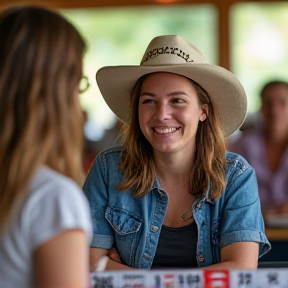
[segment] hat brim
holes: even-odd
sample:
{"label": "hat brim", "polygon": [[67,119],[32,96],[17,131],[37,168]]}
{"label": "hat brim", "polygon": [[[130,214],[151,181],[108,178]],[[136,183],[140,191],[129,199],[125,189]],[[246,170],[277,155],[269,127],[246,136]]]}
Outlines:
{"label": "hat brim", "polygon": [[158,72],[168,72],[184,76],[193,80],[199,84],[207,92],[219,114],[221,128],[225,137],[229,136],[239,128],[245,119],[247,108],[247,98],[243,87],[235,76],[227,70],[219,66],[204,63],[202,64],[180,65],[142,66],[107,66],[98,70],[96,74],[96,80],[103,97],[109,107],[116,115],[120,119],[124,122],[128,122],[129,108],[129,103],[133,87],[139,78],[147,74]]}

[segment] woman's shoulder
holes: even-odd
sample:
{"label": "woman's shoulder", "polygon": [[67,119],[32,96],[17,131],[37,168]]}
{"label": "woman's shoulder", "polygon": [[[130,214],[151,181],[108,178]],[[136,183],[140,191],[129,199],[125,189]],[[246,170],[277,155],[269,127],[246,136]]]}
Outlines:
{"label": "woman's shoulder", "polygon": [[104,150],[99,153],[98,156],[104,157],[115,155],[117,156],[118,154],[119,156],[122,150],[122,146],[114,146],[116,147],[111,147]]}
{"label": "woman's shoulder", "polygon": [[33,242],[32,246],[37,247],[42,243],[53,237],[57,234],[67,229],[72,229],[76,228],[83,229],[90,238],[91,232],[91,226],[88,202],[82,190],[78,184],[71,179],[46,166],[43,166],[38,168],[33,177],[29,189],[29,194],[24,203],[22,211],[22,218],[25,218],[27,227],[31,224],[31,227],[28,231],[33,235],[38,232],[42,231],[41,235],[35,236]]}
{"label": "woman's shoulder", "polygon": [[114,146],[116,147],[111,147],[104,150],[99,153],[96,158],[96,162],[106,163],[109,162],[116,162],[118,163],[122,153],[122,146]]}
{"label": "woman's shoulder", "polygon": [[[258,191],[257,184],[256,176],[254,168],[250,165],[246,159],[240,155],[233,152],[226,152],[226,161],[227,165],[226,174],[227,185],[225,190],[229,189],[233,187],[233,189],[237,189],[240,187],[247,191],[252,191],[250,190]],[[248,193],[251,195],[254,193],[250,192]],[[252,196],[255,198],[256,194]]]}
{"label": "woman's shoulder", "polygon": [[227,165],[226,170],[226,186],[223,192],[219,198],[220,203],[224,203],[228,199],[233,199],[230,204],[232,203],[235,207],[239,205],[249,205],[255,202],[258,198],[258,190],[256,176],[255,171],[251,165],[247,162],[245,158],[238,154],[231,152],[226,152],[226,161]]}
{"label": "woman's shoulder", "polygon": [[242,156],[241,155],[234,152],[228,151],[227,151],[225,156],[226,158],[226,163],[229,167],[229,165],[235,166],[236,165],[245,166],[249,166],[251,167],[247,160]]}
{"label": "woman's shoulder", "polygon": [[87,178],[93,178],[95,177],[95,173],[97,173],[100,171],[104,172],[102,173],[107,173],[113,171],[118,170],[119,163],[122,156],[122,146],[114,146],[116,147],[111,147],[106,149],[102,151],[97,155],[93,164],[89,172],[89,176],[91,176]]}
{"label": "woman's shoulder", "polygon": [[71,203],[78,203],[78,207],[85,205],[86,199],[80,185],[70,178],[46,166],[42,166],[37,169],[32,178],[29,185],[28,190],[28,196],[26,200],[26,204],[32,207],[34,205],[38,205],[42,203],[48,206],[52,203],[52,205],[62,206],[71,206]]}
{"label": "woman's shoulder", "polygon": [[72,191],[77,190],[78,192],[81,188],[77,185],[75,181],[64,175],[54,170],[47,166],[42,166],[37,169],[32,178],[32,180],[30,186],[30,190],[32,191],[45,190],[49,190],[53,191],[55,188]]}
{"label": "woman's shoulder", "polygon": [[232,152],[228,151],[227,150],[226,155],[227,174],[228,175],[230,175],[234,173],[237,173],[238,176],[246,171],[250,171],[250,169],[252,173],[254,173],[254,169],[252,167],[244,157],[239,154]]}
{"label": "woman's shoulder", "polygon": [[69,211],[79,211],[75,214],[79,215],[83,214],[87,214],[86,211],[88,211],[88,203],[86,198],[81,188],[75,181],[68,177],[46,166],[42,166],[36,171],[29,186],[29,195],[26,202],[26,208],[31,210],[36,209],[32,207],[42,207],[41,204],[45,205],[48,215],[50,212],[48,211],[52,210],[56,213],[57,210],[69,213]]}

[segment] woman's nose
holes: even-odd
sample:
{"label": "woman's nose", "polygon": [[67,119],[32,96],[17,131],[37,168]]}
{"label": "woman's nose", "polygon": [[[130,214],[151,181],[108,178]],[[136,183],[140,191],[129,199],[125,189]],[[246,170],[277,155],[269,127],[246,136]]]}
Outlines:
{"label": "woman's nose", "polygon": [[155,109],[154,118],[157,119],[162,120],[166,120],[171,118],[171,112],[172,114],[171,107],[168,106],[170,105],[164,104],[160,104],[155,107]]}

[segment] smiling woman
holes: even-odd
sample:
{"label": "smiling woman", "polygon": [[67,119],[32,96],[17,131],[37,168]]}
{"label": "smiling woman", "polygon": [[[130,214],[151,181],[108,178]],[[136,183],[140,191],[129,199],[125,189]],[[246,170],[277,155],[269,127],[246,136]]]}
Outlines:
{"label": "smiling woman", "polygon": [[197,93],[191,81],[187,78],[171,73],[154,73],[147,76],[143,81],[139,101],[139,126],[144,136],[153,148],[153,153],[157,159],[157,154],[178,152],[184,155],[182,157],[190,160],[194,159],[195,145],[195,139],[199,121],[203,121],[206,119],[208,112],[207,104],[199,104]]}
{"label": "smiling woman", "polygon": [[[245,91],[234,75],[227,70],[218,66],[207,64],[200,50],[187,40],[177,35],[156,36],[149,44],[139,65],[109,66],[97,70],[96,79],[103,97],[110,108],[125,124],[123,132],[124,142],[122,146],[108,149],[98,155],[84,185],[84,190],[90,203],[94,227],[94,235],[91,245],[90,261],[92,271],[96,268],[99,260],[103,256],[110,255],[106,269],[112,269],[174,267],[214,267],[246,269],[257,267],[258,257],[264,255],[271,247],[265,235],[258,194],[256,177],[253,169],[242,157],[225,151],[225,139],[241,125],[245,117],[247,106]],[[170,53],[150,53],[162,47]],[[189,55],[190,62],[183,54]]]}

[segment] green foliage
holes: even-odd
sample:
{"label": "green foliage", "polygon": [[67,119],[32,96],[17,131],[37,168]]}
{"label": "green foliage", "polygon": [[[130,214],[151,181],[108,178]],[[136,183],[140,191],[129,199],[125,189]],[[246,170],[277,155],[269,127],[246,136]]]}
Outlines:
{"label": "green foliage", "polygon": [[249,109],[252,113],[259,108],[260,104],[259,92],[265,83],[273,79],[288,80],[288,21],[288,3],[282,2],[276,2],[274,3],[241,3],[234,6],[231,11],[231,32],[231,40],[233,72],[237,75],[247,92],[249,101]]}

